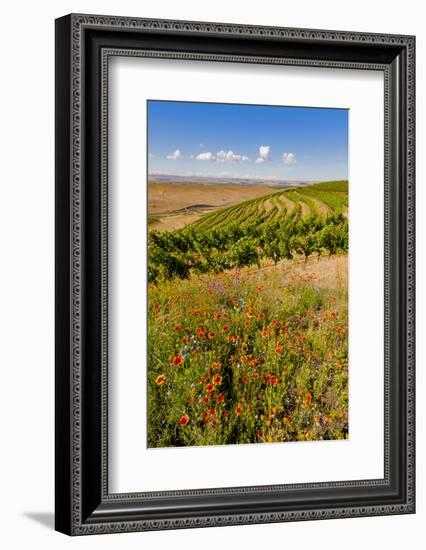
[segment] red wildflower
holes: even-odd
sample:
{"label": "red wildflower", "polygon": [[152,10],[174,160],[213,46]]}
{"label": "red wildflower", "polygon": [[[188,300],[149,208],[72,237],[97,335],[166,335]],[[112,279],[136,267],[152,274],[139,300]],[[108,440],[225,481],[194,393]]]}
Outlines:
{"label": "red wildflower", "polygon": [[174,327],[174,331],[177,332],[179,332],[181,327],[179,326],[181,325],[177,325]]}
{"label": "red wildflower", "polygon": [[310,406],[312,403],[312,394],[309,392],[307,392],[305,396],[305,401],[308,406]]}
{"label": "red wildflower", "polygon": [[272,386],[276,386],[278,383],[278,378],[276,376],[272,375],[269,380]]}
{"label": "red wildflower", "polygon": [[223,393],[216,395],[216,401],[219,402],[219,403],[224,401],[224,395]]}
{"label": "red wildflower", "polygon": [[215,375],[213,378],[213,383],[217,385],[220,385],[222,381],[222,376],[218,375]]}
{"label": "red wildflower", "polygon": [[182,427],[186,426],[189,422],[189,420],[190,420],[188,415],[183,415],[180,420],[179,422],[179,426]]}
{"label": "red wildflower", "polygon": [[209,383],[208,385],[207,383],[206,390],[208,393],[212,393],[214,390],[215,389],[213,384]]}
{"label": "red wildflower", "polygon": [[174,366],[178,366],[182,364],[184,361],[184,357],[180,355],[178,356],[173,357],[172,362]]}
{"label": "red wildflower", "polygon": [[222,330],[223,332],[227,332],[229,330],[229,326],[227,325],[223,325]]}
{"label": "red wildflower", "polygon": [[215,337],[216,336],[215,332],[210,332],[208,335],[209,338],[211,339]]}
{"label": "red wildflower", "polygon": [[248,378],[247,376],[243,376],[241,379],[243,383],[247,383],[248,382]]}
{"label": "red wildflower", "polygon": [[243,412],[243,408],[239,405],[235,407],[235,412],[238,416],[239,415]]}

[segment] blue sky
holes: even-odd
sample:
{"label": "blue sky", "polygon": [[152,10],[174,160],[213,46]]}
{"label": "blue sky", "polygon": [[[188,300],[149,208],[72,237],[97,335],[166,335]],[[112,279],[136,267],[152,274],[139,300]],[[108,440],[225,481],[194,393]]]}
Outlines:
{"label": "blue sky", "polygon": [[204,176],[321,181],[348,178],[348,110],[339,109],[200,103],[149,100],[148,105],[148,174],[162,174],[188,176]]}

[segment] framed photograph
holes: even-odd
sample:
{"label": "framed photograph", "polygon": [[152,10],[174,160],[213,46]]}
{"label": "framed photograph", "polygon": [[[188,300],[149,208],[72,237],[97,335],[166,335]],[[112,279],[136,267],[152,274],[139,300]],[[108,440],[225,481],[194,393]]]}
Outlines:
{"label": "framed photograph", "polygon": [[71,14],[56,22],[56,530],[73,535],[415,513],[414,391],[414,302],[415,38],[408,36]]}

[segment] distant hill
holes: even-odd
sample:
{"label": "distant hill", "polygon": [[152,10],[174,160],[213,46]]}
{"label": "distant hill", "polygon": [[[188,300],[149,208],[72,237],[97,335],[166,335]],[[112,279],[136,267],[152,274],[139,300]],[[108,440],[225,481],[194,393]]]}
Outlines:
{"label": "distant hill", "polygon": [[151,174],[147,177],[150,184],[155,183],[161,183],[198,184],[233,185],[256,186],[279,187],[305,186],[314,183],[309,181],[294,180],[276,179],[272,178],[268,179],[246,178],[218,177],[192,176],[164,175],[165,174]]}

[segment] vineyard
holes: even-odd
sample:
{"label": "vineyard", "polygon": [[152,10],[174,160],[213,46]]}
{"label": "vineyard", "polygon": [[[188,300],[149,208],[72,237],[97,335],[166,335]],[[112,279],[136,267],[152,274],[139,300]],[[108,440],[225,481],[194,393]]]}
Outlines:
{"label": "vineyard", "polygon": [[347,286],[348,200],[347,182],[329,182],[316,185],[279,190],[211,212],[177,230],[163,233],[153,230],[149,233],[148,338],[148,447],[157,447],[330,440],[348,438],[348,290]]}
{"label": "vineyard", "polygon": [[239,269],[255,264],[259,266],[265,260],[276,264],[281,260],[301,255],[306,259],[312,255],[346,253],[348,249],[348,186],[347,181],[338,181],[276,191],[261,197],[249,200],[206,214],[196,221],[176,231],[161,233],[153,229],[149,235],[149,282],[181,278],[187,278],[193,273],[217,273],[231,269]]}

